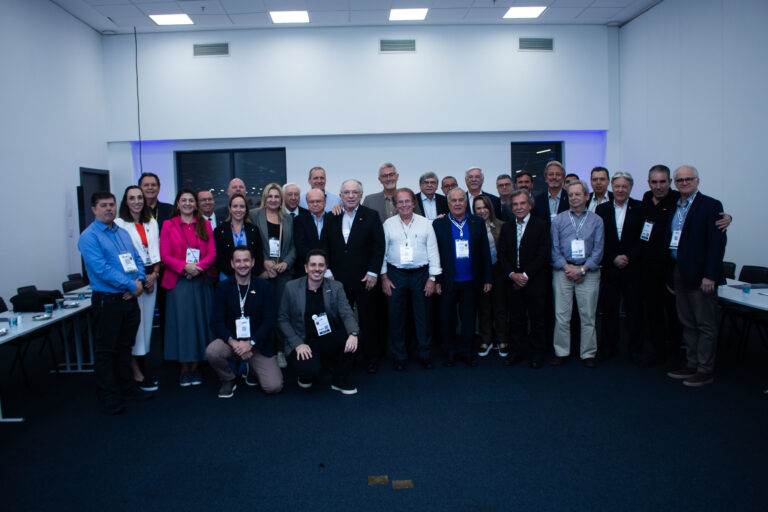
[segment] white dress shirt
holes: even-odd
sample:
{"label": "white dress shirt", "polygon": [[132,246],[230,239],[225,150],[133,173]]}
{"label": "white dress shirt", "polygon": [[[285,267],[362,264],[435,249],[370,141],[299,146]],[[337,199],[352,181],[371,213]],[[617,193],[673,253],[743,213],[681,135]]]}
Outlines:
{"label": "white dress shirt", "polygon": [[205,218],[203,219],[210,221],[211,227],[214,230],[217,226],[217,220],[215,212],[209,217],[210,216],[201,215]]}
{"label": "white dress shirt", "polygon": [[618,239],[621,240],[622,232],[626,214],[628,201],[625,201],[623,205],[620,206],[614,202],[615,213],[616,227],[617,231]]}
{"label": "white dress shirt", "polygon": [[143,224],[148,244],[147,248],[144,247],[139,234],[134,223],[125,221],[117,216],[114,222],[120,228],[126,230],[129,234],[136,250],[142,258],[142,262],[146,266],[153,265],[161,261],[159,245],[159,230],[157,221],[152,217],[149,222]]}
{"label": "white dress shirt", "polygon": [[598,205],[611,201],[608,192],[606,191],[602,198],[598,200],[596,195],[594,193],[588,205],[588,210],[594,213]]}
{"label": "white dress shirt", "polygon": [[[414,213],[410,222],[406,226],[399,215],[389,218],[384,222],[383,227],[385,238],[385,254],[382,266],[381,273],[386,273],[388,263],[398,268],[407,269],[417,268],[429,265],[429,275],[437,275],[441,274],[440,258],[435,233],[430,220]],[[407,247],[412,249],[413,261],[407,263],[401,262],[401,247]]]}
{"label": "white dress shirt", "polygon": [[433,199],[429,200],[424,193],[420,193],[421,198],[423,207],[423,211],[424,217],[430,220],[436,220],[437,216],[436,195],[433,195]]}

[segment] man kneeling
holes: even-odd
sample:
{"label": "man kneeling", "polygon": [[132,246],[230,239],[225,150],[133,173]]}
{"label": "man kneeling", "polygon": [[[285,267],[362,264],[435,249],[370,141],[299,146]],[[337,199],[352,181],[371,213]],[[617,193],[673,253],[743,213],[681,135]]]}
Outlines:
{"label": "man kneeling", "polygon": [[251,370],[245,383],[256,386],[257,382],[249,380],[254,373],[263,391],[269,394],[279,393],[283,386],[283,378],[275,357],[269,335],[275,324],[275,306],[271,288],[268,282],[251,274],[255,261],[247,246],[241,245],[234,249],[231,264],[234,271],[234,276],[219,283],[216,290],[211,325],[211,329],[216,338],[207,346],[206,353],[208,361],[222,382],[218,396],[223,399],[232,397],[236,388],[235,376],[229,365],[229,361],[243,361],[249,363]]}
{"label": "man kneeling", "polygon": [[321,359],[329,362],[332,375],[332,389],[349,396],[358,392],[348,377],[354,363],[354,355],[358,342],[358,326],[355,316],[350,307],[342,284],[334,280],[326,280],[324,276],[327,269],[327,254],[322,249],[313,249],[307,252],[305,268],[307,275],[287,283],[282,298],[278,316],[278,324],[285,337],[286,354],[290,354],[288,360],[298,374],[298,386],[304,389],[311,388],[314,380],[322,369]]}

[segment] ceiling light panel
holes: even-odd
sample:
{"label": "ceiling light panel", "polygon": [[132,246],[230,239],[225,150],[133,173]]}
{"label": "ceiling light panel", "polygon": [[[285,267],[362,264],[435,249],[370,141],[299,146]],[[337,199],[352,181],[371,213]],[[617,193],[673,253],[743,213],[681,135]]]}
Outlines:
{"label": "ceiling light panel", "polygon": [[503,18],[508,19],[525,19],[538,18],[545,9],[546,11],[546,6],[540,6],[538,7],[510,7],[509,9],[503,17]]}
{"label": "ceiling light panel", "polygon": [[426,18],[429,8],[409,8],[407,9],[390,9],[389,21],[422,21]]}
{"label": "ceiling light panel", "polygon": [[270,11],[269,13],[273,23],[277,24],[280,23],[310,23],[308,11],[304,10],[305,11]]}
{"label": "ceiling light panel", "polygon": [[187,14],[158,14],[148,16],[158,25],[190,25],[194,24]]}

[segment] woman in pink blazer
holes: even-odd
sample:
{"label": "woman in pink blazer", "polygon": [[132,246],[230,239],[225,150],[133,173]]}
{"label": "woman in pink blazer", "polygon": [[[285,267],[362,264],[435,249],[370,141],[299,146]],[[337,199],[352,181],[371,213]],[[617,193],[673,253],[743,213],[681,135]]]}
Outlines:
{"label": "woman in pink blazer", "polygon": [[205,348],[212,339],[209,322],[213,302],[212,281],[207,271],[214,265],[216,256],[214,239],[210,223],[203,218],[197,204],[196,194],[191,189],[182,189],[177,195],[171,217],[163,224],[160,240],[161,258],[165,268],[160,285],[167,290],[164,341],[164,359],[179,361],[181,365],[180,386],[184,387],[202,384],[202,378],[197,368],[199,362],[205,358]]}

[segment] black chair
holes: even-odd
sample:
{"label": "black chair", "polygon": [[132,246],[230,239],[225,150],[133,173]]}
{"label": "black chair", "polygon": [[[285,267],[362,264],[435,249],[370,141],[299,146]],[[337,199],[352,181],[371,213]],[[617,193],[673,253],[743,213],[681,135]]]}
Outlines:
{"label": "black chair", "polygon": [[735,279],[735,276],[736,264],[732,262],[723,262],[723,267],[724,277],[728,279]]}
{"label": "black chair", "polygon": [[79,280],[70,280],[62,283],[62,289],[64,293],[67,293],[80,288],[86,286],[85,281]]}
{"label": "black chair", "polygon": [[84,280],[82,275],[79,273],[75,273],[73,274],[68,274],[67,276],[68,280],[74,281],[77,280]]}
{"label": "black chair", "polygon": [[742,268],[739,274],[739,281],[754,284],[763,284],[768,283],[768,267],[745,265]]}
{"label": "black chair", "polygon": [[31,285],[29,286],[25,286],[17,288],[17,292],[18,294],[22,294],[36,292],[37,290],[36,286],[35,285]]}
{"label": "black chair", "polygon": [[1,296],[0,299],[0,313],[8,311],[7,305],[6,304],[2,298]]}

